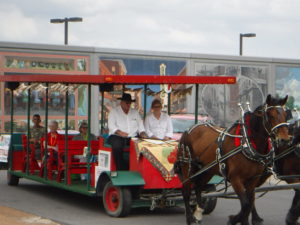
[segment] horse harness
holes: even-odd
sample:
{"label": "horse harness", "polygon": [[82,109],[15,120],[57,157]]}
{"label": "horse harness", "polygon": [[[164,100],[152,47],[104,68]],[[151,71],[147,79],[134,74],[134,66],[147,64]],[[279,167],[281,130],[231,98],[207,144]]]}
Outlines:
{"label": "horse harness", "polygon": [[[225,160],[241,152],[248,159],[259,163],[263,165],[266,169],[273,167],[275,158],[275,154],[273,144],[270,150],[267,154],[261,154],[255,150],[248,135],[246,123],[242,115],[242,121],[237,121],[231,128],[222,130],[215,128],[212,124],[208,123],[202,124],[198,124],[192,127],[188,132],[189,133],[197,127],[201,125],[208,126],[213,129],[220,133],[217,140],[218,146],[216,150],[216,160],[210,163],[203,167],[200,163],[193,161],[191,155],[190,148],[183,143],[180,147],[182,151],[182,156],[178,156],[177,163],[188,163],[188,178],[182,183],[184,183],[200,175],[215,166],[219,165],[220,174],[227,180],[226,175],[226,167]],[[263,124],[264,128],[270,137],[274,135],[277,128],[288,125],[288,123],[280,123],[273,127],[268,130],[266,124],[269,122],[266,113],[269,109],[274,108],[284,108],[284,106],[269,106],[265,105],[262,110],[264,112],[263,119]],[[235,138],[241,139],[241,144],[224,155],[222,145],[227,136]],[[238,134],[234,135],[229,133],[234,126],[241,126],[241,133],[239,136]],[[194,174],[190,176],[192,164],[197,164],[199,170]],[[247,113],[242,113],[244,115]]]}

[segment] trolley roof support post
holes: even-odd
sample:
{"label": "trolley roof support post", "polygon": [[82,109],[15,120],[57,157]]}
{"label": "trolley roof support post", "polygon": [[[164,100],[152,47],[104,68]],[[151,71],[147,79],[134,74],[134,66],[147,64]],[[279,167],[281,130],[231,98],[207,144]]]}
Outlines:
{"label": "trolley roof support post", "polygon": [[14,123],[13,118],[14,120],[14,92],[13,94],[14,90],[12,89],[10,89],[11,93],[11,97],[10,102],[11,105],[10,110],[11,115],[10,118],[11,116],[10,127],[10,136],[11,136],[9,152],[9,165],[8,170],[12,170],[13,158],[13,135]]}
{"label": "trolley roof support post", "polygon": [[100,124],[101,128],[100,131],[100,135],[102,135],[104,130],[104,91],[101,91],[101,119],[100,123],[102,124]]}
{"label": "trolley roof support post", "polygon": [[223,104],[224,115],[224,125],[222,126],[226,127],[226,85],[223,85],[224,89],[224,95],[223,93],[224,101],[223,99],[224,105]]}
{"label": "trolley roof support post", "polygon": [[90,182],[91,178],[90,174],[91,168],[91,84],[88,84],[88,143],[87,160],[87,188],[89,192],[91,188]]}
{"label": "trolley roof support post", "polygon": [[167,100],[168,98],[167,111],[168,115],[172,114],[171,113],[171,93],[168,93],[168,94],[167,98],[168,96]]}
{"label": "trolley roof support post", "polygon": [[195,97],[195,124],[199,123],[198,122],[198,109],[199,95],[199,84],[196,84]]}
{"label": "trolley roof support post", "polygon": [[[26,140],[27,138],[26,155],[26,174],[29,175],[29,170],[30,156],[32,149],[30,151],[30,113],[31,97],[31,92],[30,87],[27,91],[27,122],[27,135]],[[30,83],[29,84],[30,86]]]}
{"label": "trolley roof support post", "polygon": [[147,107],[147,93],[146,95],[147,91],[146,93],[148,85],[146,84],[144,84],[144,112],[143,119],[147,118],[146,117],[147,111],[146,113]]}
{"label": "trolley roof support post", "polygon": [[[43,175],[44,175],[44,179],[47,179],[47,169],[48,151],[48,134],[47,136],[48,130],[48,118],[49,100],[49,83],[46,83],[45,98],[45,133],[45,140],[44,138],[45,144],[44,155],[44,159],[42,159],[43,166],[44,170]],[[43,144],[42,142],[41,144]]]}
{"label": "trolley roof support post", "polygon": [[[64,178],[64,183],[67,184],[68,166],[67,167],[68,163],[68,119],[69,101],[69,94],[68,89],[65,94],[65,140],[64,153],[65,167],[64,174],[65,180]],[[68,86],[68,84],[65,85]]]}

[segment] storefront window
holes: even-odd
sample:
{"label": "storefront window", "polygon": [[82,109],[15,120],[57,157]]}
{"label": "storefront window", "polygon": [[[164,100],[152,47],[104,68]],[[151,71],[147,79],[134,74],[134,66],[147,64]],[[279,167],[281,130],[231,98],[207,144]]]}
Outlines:
{"label": "storefront window", "polygon": [[237,77],[237,83],[233,85],[201,85],[199,92],[199,101],[198,110],[199,112],[203,111],[213,118],[216,124],[223,126],[227,126],[236,120],[240,118],[240,111],[237,105],[238,103],[242,103],[246,108],[246,102],[249,102],[251,109],[254,109],[258,106],[264,103],[267,90],[267,80],[268,68],[267,66],[253,65],[213,64],[196,62],[195,65],[195,74],[201,76],[233,76]]}

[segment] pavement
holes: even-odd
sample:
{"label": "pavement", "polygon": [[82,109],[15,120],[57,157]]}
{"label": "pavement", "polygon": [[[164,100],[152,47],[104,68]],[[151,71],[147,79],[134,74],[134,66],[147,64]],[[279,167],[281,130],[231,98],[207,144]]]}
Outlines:
{"label": "pavement", "polygon": [[0,207],[0,224],[3,225],[61,225],[48,219],[42,218],[38,216],[32,214],[26,213],[22,211],[7,207],[1,206]]}

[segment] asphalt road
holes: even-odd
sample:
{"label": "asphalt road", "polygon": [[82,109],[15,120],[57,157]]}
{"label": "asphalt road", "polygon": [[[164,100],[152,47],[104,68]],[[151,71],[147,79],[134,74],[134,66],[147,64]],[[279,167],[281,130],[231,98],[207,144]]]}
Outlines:
{"label": "asphalt road", "polygon": [[[151,211],[147,208],[134,209],[128,217],[124,218],[112,218],[106,215],[102,206],[100,199],[92,198],[82,195],[62,190],[27,180],[21,179],[18,186],[8,186],[6,183],[6,171],[0,170],[0,206],[5,206],[10,207],[43,217],[64,225],[142,225],[184,225],[185,221],[184,208],[163,209]],[[284,225],[284,219],[292,200],[293,194],[291,189],[286,191],[274,191],[269,193],[256,201],[258,211],[265,221],[264,225]],[[209,215],[204,216],[203,225],[225,225],[227,222],[228,215],[237,213],[240,209],[238,200],[218,199],[218,203],[216,209]]]}

